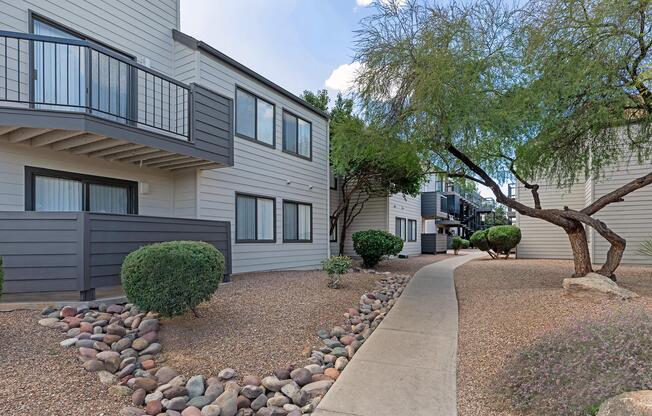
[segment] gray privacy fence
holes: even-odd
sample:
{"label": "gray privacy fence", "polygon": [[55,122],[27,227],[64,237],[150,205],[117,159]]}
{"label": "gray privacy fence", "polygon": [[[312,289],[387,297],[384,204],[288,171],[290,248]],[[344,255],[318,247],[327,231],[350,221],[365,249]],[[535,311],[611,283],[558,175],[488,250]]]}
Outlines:
{"label": "gray privacy fence", "polygon": [[96,288],[120,285],[120,269],[125,256],[142,246],[157,242],[180,240],[204,241],[213,244],[226,258],[225,276],[231,274],[230,222],[226,221],[210,221],[206,220],[92,213],[86,212],[0,212],[0,255],[4,260],[5,279],[4,293],[80,291],[80,300],[94,300]]}

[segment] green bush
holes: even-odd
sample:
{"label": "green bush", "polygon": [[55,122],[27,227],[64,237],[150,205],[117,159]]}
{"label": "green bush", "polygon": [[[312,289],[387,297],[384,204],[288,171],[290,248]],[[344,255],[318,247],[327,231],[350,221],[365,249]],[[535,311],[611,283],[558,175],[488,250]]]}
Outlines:
{"label": "green bush", "polygon": [[462,240],[462,248],[464,249],[468,249],[470,247],[470,243],[469,240],[463,239]]}
{"label": "green bush", "polygon": [[486,252],[493,258],[495,258],[495,255],[491,246],[487,238],[487,230],[479,230],[474,232],[470,238],[470,243],[475,247],[482,251]]}
{"label": "green bush", "polygon": [[162,316],[174,316],[183,314],[189,310],[195,312],[195,308],[198,304],[211,298],[223,277],[225,262],[224,256],[211,244],[193,241],[172,241],[145,246],[129,254],[123,262],[121,274],[122,285],[128,299],[142,310],[159,312]]}
{"label": "green bush", "polygon": [[458,236],[454,236],[452,239],[451,243],[451,247],[454,251],[454,255],[455,253],[457,255],[459,250],[462,248],[463,248],[463,240],[462,238]]}
{"label": "green bush", "polygon": [[332,256],[322,262],[323,270],[327,272],[329,279],[328,287],[333,288],[339,288],[340,281],[341,275],[346,273],[350,269],[352,262],[351,258],[344,256]]}
{"label": "green bush", "polygon": [[502,225],[489,228],[487,232],[487,239],[490,245],[496,252],[505,254],[506,258],[508,256],[512,249],[516,247],[521,240],[521,231],[517,226],[511,225]]}
{"label": "green bush", "polygon": [[353,233],[352,237],[355,252],[362,258],[364,267],[370,268],[374,267],[387,256],[398,255],[401,251],[403,247],[403,243],[402,238],[381,230],[368,230]]}

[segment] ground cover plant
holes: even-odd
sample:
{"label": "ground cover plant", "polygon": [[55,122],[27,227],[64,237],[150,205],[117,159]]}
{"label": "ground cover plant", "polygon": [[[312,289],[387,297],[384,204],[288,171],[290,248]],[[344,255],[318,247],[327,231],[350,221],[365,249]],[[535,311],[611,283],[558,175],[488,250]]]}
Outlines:
{"label": "ground cover plant", "polygon": [[362,258],[364,267],[371,268],[375,267],[380,261],[389,256],[395,256],[399,254],[403,248],[403,242],[401,238],[385,231],[379,230],[358,231],[352,235],[353,243],[355,252]]}
{"label": "ground cover plant", "polygon": [[209,300],[222,280],[225,266],[224,256],[211,244],[193,241],[172,241],[145,246],[129,254],[124,261],[121,273],[122,286],[129,300],[143,310],[155,311],[164,316],[177,316],[191,310],[197,315],[195,307],[204,301]]}
{"label": "ground cover plant", "polygon": [[593,415],[601,402],[622,392],[652,388],[652,318],[648,313],[637,311],[619,315],[611,315],[604,319],[584,321],[542,337],[531,344],[521,349],[508,360],[496,381],[498,392],[514,410],[530,412],[539,415]]}

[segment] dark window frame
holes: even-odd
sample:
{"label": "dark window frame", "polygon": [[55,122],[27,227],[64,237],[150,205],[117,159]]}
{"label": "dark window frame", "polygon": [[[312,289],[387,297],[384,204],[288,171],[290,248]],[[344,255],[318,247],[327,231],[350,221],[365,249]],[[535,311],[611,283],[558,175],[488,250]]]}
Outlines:
{"label": "dark window frame", "polygon": [[[310,161],[312,161],[313,151],[313,127],[312,122],[287,109],[283,109],[282,112],[282,151],[287,154],[303,159]],[[297,119],[296,128],[296,147],[297,151],[295,152],[285,149],[285,133],[286,129],[284,119],[285,113]],[[309,124],[310,128],[310,155],[306,156],[299,153],[299,124],[298,120],[301,120]]]}
{"label": "dark window frame", "polygon": [[[406,242],[407,240],[407,219],[403,217],[395,217],[395,235],[399,236],[402,240],[402,241]],[[405,225],[405,237],[403,237],[402,232],[402,228],[397,225],[402,221]]]}
{"label": "dark window frame", "polygon": [[[410,242],[416,242],[417,240],[418,227],[417,220],[409,219],[407,221],[407,241]],[[412,234],[412,223],[414,226],[414,231]],[[414,235],[411,239],[410,234]]]}
{"label": "dark window frame", "polygon": [[[337,176],[333,175],[329,171],[329,186],[330,190],[337,190],[338,188],[338,180]],[[330,176],[333,176],[333,181],[334,185],[331,185],[330,182]]]}
{"label": "dark window frame", "polygon": [[[276,227],[277,223],[276,212],[276,198],[264,195],[236,192],[235,195],[235,242],[238,244],[243,243],[247,244],[252,243],[276,243],[277,237],[277,232]],[[256,222],[255,225],[255,235],[258,236],[258,199],[265,199],[273,201],[273,239],[239,239],[237,231],[238,217],[237,201],[239,196],[252,198],[256,198],[255,211]]]}
{"label": "dark window frame", "polygon": [[[90,197],[89,184],[118,186],[127,188],[128,193],[127,204],[127,215],[138,215],[139,202],[138,199],[138,182],[126,180],[84,174],[73,172],[62,171],[36,167],[25,166],[25,211],[36,211],[35,188],[35,178],[39,176],[78,181],[82,183],[82,196],[83,212],[90,212]],[[126,215],[124,214],[114,214],[117,215]]]}
{"label": "dark window frame", "polygon": [[283,217],[283,221],[285,221],[285,207],[286,203],[291,204],[297,205],[297,216],[296,220],[297,232],[297,238],[299,233],[299,224],[298,205],[304,205],[310,207],[310,239],[287,239],[285,235],[285,228],[283,225],[283,243],[313,243],[313,227],[314,229],[313,220],[314,220],[313,215],[314,211],[313,208],[313,204],[305,202],[293,200],[283,199],[282,201]]}
{"label": "dark window frame", "polygon": [[[331,216],[328,218],[330,219],[329,226],[329,239],[331,243],[337,242],[338,240],[338,227],[339,223],[338,218],[339,217]],[[330,228],[332,228],[333,226],[333,222],[335,222],[335,224],[334,229],[333,227],[334,234],[330,234]]]}
{"label": "dark window frame", "polygon": [[[241,86],[236,84],[234,98],[234,132],[235,136],[261,145],[275,149],[276,147],[276,104],[269,100],[264,98]],[[239,90],[254,97],[255,106],[254,107],[254,133],[255,137],[251,137],[241,133],[238,133],[237,101],[238,91]],[[267,143],[258,139],[258,126],[257,122],[258,108],[258,100],[264,101],[264,102],[273,106],[273,116],[272,125],[273,129],[272,144]]]}

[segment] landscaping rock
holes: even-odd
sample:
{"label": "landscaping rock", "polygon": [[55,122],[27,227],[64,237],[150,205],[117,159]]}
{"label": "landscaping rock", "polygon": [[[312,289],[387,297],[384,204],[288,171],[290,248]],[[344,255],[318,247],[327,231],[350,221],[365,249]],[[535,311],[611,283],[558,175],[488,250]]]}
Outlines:
{"label": "landscaping rock", "polygon": [[192,406],[196,407],[200,409],[207,405],[212,403],[214,400],[214,398],[207,396],[202,395],[190,399],[187,404],[188,406]]}
{"label": "landscaping rock", "polygon": [[234,416],[237,412],[237,401],[238,393],[230,389],[226,389],[224,393],[217,398],[213,403],[219,406],[221,410],[220,416]]}
{"label": "landscaping rock", "polygon": [[201,416],[201,412],[199,408],[193,406],[189,406],[181,412],[181,416]]}
{"label": "landscaping rock", "polygon": [[238,410],[246,408],[250,408],[251,403],[250,399],[242,395],[238,395],[236,401],[236,405]]}
{"label": "landscaping rock", "polygon": [[230,368],[226,368],[219,372],[218,377],[223,380],[228,380],[232,379],[235,375],[235,370],[234,370]]}
{"label": "landscaping rock", "polygon": [[245,385],[242,389],[240,393],[247,398],[252,400],[264,393],[264,391],[263,387],[255,385]]}
{"label": "landscaping rock", "polygon": [[153,400],[146,404],[145,409],[146,413],[149,415],[157,415],[162,412],[163,408],[161,401],[157,400]]}
{"label": "landscaping rock", "polygon": [[215,384],[210,384],[206,389],[204,394],[209,397],[212,397],[213,399],[214,400],[221,395],[224,391],[224,386],[220,383],[213,383]]}
{"label": "landscaping rock", "polygon": [[267,402],[268,398],[265,394],[261,394],[261,395],[256,398],[256,399],[252,401],[250,407],[254,410],[256,411],[265,406]]}
{"label": "landscaping rock", "polygon": [[590,273],[583,277],[573,278],[567,278],[563,280],[562,285],[564,290],[564,294],[576,298],[588,298],[593,299],[608,298],[629,299],[639,297],[636,293],[620,287],[613,281],[606,277],[596,273]]}
{"label": "landscaping rock", "polygon": [[312,399],[318,396],[324,395],[333,384],[333,380],[323,380],[321,381],[314,382],[302,387],[301,390],[307,394],[309,399]]}
{"label": "landscaping rock", "polygon": [[212,404],[201,409],[201,416],[220,416],[221,410],[221,409],[218,405]]}
{"label": "landscaping rock", "polygon": [[129,396],[133,394],[133,390],[130,388],[126,386],[120,385],[112,385],[108,390],[110,394],[118,396]]}
{"label": "landscaping rock", "polygon": [[169,400],[166,404],[166,408],[171,410],[180,411],[181,411],[186,408],[187,396],[182,396],[180,397],[176,397],[172,399]]}
{"label": "landscaping rock", "polygon": [[143,388],[139,388],[134,391],[134,392],[132,396],[132,403],[136,406],[142,406],[145,402],[146,392]]}
{"label": "landscaping rock", "polygon": [[268,376],[261,380],[262,385],[268,390],[275,392],[280,391],[283,385],[290,383],[293,380],[280,380],[275,376]]}
{"label": "landscaping rock", "polygon": [[161,384],[165,384],[171,381],[171,380],[179,375],[177,371],[169,367],[161,367],[156,373],[155,375],[158,380]]}
{"label": "landscaping rock", "polygon": [[143,389],[147,392],[151,392],[155,390],[158,386],[157,381],[149,378],[139,377],[134,380],[134,389]]}
{"label": "landscaping rock", "polygon": [[186,384],[186,389],[188,392],[188,397],[192,398],[200,396],[204,393],[204,377],[200,375],[197,375],[190,378]]}
{"label": "landscaping rock", "polygon": [[120,412],[120,416],[142,416],[147,414],[145,410],[139,408],[131,407],[125,407],[127,408],[123,408]]}
{"label": "landscaping rock", "polygon": [[298,368],[291,372],[290,376],[292,380],[298,384],[299,386],[303,386],[310,383],[312,379],[312,373],[308,369],[304,368]]}
{"label": "landscaping rock", "polygon": [[652,390],[642,390],[623,393],[611,398],[602,403],[596,416],[652,416]]}
{"label": "landscaping rock", "polygon": [[86,371],[93,372],[104,370],[104,365],[101,361],[93,359],[87,360],[89,361],[84,362],[83,366]]}

